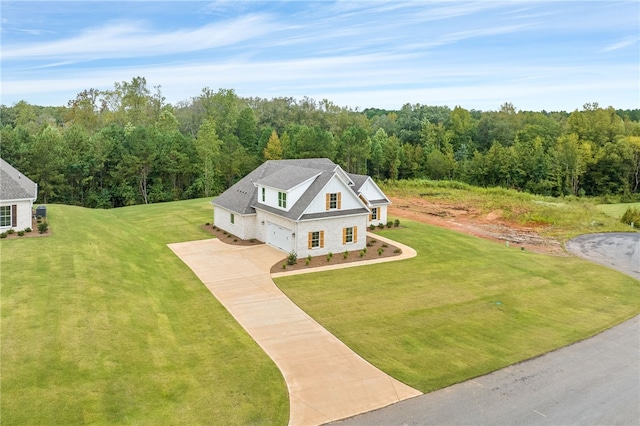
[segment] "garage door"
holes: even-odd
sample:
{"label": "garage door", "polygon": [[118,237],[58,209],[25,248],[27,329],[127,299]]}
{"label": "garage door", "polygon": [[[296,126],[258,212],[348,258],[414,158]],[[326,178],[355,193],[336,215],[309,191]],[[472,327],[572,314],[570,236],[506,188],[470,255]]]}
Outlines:
{"label": "garage door", "polygon": [[292,230],[288,229],[272,223],[267,222],[267,243],[276,247],[288,253],[292,251],[293,247],[293,241]]}

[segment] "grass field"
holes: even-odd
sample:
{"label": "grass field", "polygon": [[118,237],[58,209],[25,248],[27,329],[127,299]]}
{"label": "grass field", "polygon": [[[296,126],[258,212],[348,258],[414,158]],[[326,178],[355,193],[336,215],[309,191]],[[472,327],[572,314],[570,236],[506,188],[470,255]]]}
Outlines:
{"label": "grass field", "polygon": [[192,273],[165,245],[170,242],[210,238],[199,226],[211,220],[211,206],[206,199],[108,210],[91,210],[68,206],[48,205],[52,236],[0,241],[1,303],[1,420],[3,425],[157,424],[286,424],[288,420],[288,398],[285,384],[279,370]]}
{"label": "grass field", "polygon": [[607,215],[617,219],[620,219],[627,210],[627,209],[632,207],[640,210],[640,203],[620,203],[618,204],[601,204],[596,206]]}
{"label": "grass field", "polygon": [[640,281],[577,258],[548,256],[522,251],[499,244],[419,223],[404,220],[405,228],[387,230],[382,234],[417,249],[418,257],[393,264],[382,264],[348,270],[278,278],[275,283],[298,305],[363,357],[392,376],[424,392],[430,391],[483,374],[591,336],[640,312]]}
{"label": "grass field", "polygon": [[[104,210],[48,205],[52,236],[0,241],[1,420],[3,425],[42,424],[287,424],[288,400],[285,383],[276,367],[166,244],[211,237],[199,227],[211,219],[208,199]],[[640,309],[640,282],[579,259],[538,255],[426,225],[403,221],[405,227],[382,232],[418,250],[418,257],[407,261],[276,279],[278,284],[306,311],[366,359],[393,376],[425,392],[496,369],[586,337],[637,314]]]}

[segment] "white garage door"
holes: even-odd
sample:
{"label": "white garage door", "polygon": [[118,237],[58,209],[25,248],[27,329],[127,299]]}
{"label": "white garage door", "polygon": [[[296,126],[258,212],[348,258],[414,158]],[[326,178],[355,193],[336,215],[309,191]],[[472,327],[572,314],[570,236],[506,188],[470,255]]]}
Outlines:
{"label": "white garage door", "polygon": [[292,251],[293,245],[293,238],[291,230],[272,223],[267,222],[267,243],[276,247],[288,253]]}

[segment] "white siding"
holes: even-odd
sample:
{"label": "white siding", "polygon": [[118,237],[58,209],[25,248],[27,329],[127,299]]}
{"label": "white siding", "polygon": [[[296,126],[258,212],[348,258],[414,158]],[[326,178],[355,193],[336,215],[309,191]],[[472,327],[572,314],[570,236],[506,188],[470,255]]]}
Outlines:
{"label": "white siding", "polygon": [[326,212],[326,193],[341,193],[341,210],[345,210],[356,209],[366,207],[363,203],[347,185],[335,175],[327,184],[323,190],[316,197],[305,211],[304,214],[317,213]]}
{"label": "white siding", "polygon": [[[258,203],[267,205],[272,207],[279,208],[278,203],[278,193],[284,191],[258,185]],[[282,210],[288,211],[299,199],[313,182],[316,178],[314,177],[286,192],[287,196],[287,202],[286,204],[287,208]],[[265,202],[262,201],[262,189],[265,188]]]}
{"label": "white siding", "polygon": [[6,226],[0,227],[0,231],[4,232],[9,229],[13,229],[17,231],[23,230],[28,227],[31,228],[32,224],[33,204],[31,200],[20,200],[16,201],[4,201],[0,202],[0,206],[7,206],[16,205],[16,226]]}
{"label": "white siding", "polygon": [[368,200],[379,200],[387,198],[384,194],[370,178],[365,181],[365,182],[360,189],[359,192],[363,194]]}

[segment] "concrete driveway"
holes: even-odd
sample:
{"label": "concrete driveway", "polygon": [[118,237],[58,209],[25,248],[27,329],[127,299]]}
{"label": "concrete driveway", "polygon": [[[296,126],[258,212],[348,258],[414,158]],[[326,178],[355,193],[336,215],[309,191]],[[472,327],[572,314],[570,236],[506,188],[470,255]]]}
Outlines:
{"label": "concrete driveway", "polygon": [[[282,373],[288,388],[290,400],[290,425],[318,425],[380,408],[422,393],[390,377],[364,360],[300,309],[275,286],[269,272],[272,265],[285,257],[284,253],[267,245],[243,246],[228,245],[215,239],[169,244],[170,249],[188,265],[211,292],[273,360]],[[415,255],[415,251],[407,247],[403,247],[407,254],[403,257]]]}

